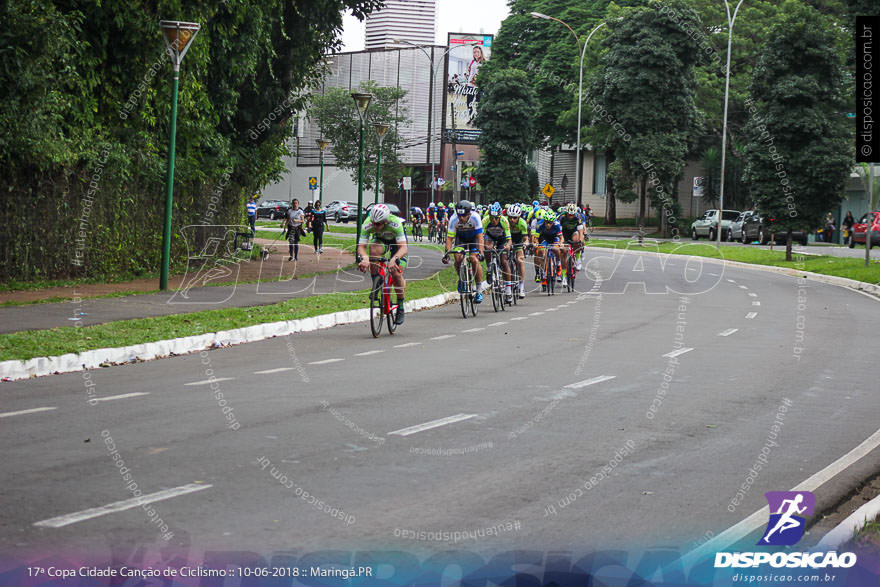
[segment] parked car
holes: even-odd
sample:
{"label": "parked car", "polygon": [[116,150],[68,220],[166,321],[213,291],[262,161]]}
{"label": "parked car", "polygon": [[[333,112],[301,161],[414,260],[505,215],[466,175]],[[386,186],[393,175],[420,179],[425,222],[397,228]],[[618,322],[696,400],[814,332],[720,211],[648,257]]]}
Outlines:
{"label": "parked car", "polygon": [[[868,214],[864,214],[853,226],[853,234],[849,245],[853,249],[856,243],[864,245],[866,242],[866,235]],[[872,215],[871,226],[871,248],[880,245],[880,211],[874,211],[870,213]]]}
{"label": "parked car", "polygon": [[334,219],[337,211],[344,205],[348,203],[348,202],[340,200],[335,200],[328,203],[323,207],[325,211],[328,219]]}
{"label": "parked car", "polygon": [[[350,221],[357,221],[357,215],[358,207],[356,202],[342,201],[335,201],[328,205],[326,214],[328,219],[338,223],[346,223]],[[332,210],[329,206],[333,206]]]}
{"label": "parked car", "polygon": [[751,210],[747,211],[741,212],[737,219],[731,222],[730,229],[727,233],[727,241],[738,241],[742,240],[742,229],[744,222],[752,215],[756,213]]}
{"label": "parked car", "polygon": [[268,218],[272,220],[283,218],[286,216],[289,206],[288,202],[273,200],[265,200],[258,205],[256,213],[257,218]]}
{"label": "parked car", "polygon": [[[716,238],[718,226],[718,216],[719,212],[716,208],[712,210],[708,210],[699,218],[694,221],[691,226],[691,235],[692,239],[697,240],[700,236],[705,236],[712,240]],[[739,217],[740,212],[735,210],[724,210],[721,216],[721,234],[722,240],[726,240],[728,231],[731,229],[731,223]]]}
{"label": "parked car", "polygon": [[[404,216],[398,206],[392,203],[386,203],[386,204],[390,209],[392,213],[400,218],[405,222],[408,220],[405,214]],[[369,214],[370,209],[376,204],[372,203],[365,209],[365,214]]]}
{"label": "parked car", "polygon": [[[787,229],[778,229],[776,220],[772,217],[764,217],[756,213],[754,213],[743,223],[741,241],[744,245],[757,241],[762,245],[767,245],[770,241],[772,236],[775,243],[784,245],[787,233]],[[807,233],[800,230],[796,230],[792,232],[792,240],[803,246],[807,244]]]}

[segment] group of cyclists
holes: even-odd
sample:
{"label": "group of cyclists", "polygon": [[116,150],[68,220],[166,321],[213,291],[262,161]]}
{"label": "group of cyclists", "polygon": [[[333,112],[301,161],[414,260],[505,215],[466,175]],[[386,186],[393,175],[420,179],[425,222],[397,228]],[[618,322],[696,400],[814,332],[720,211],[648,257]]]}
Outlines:
{"label": "group of cyclists", "polygon": [[[428,223],[429,233],[445,235],[444,264],[448,264],[451,252],[457,271],[467,255],[476,283],[475,303],[482,303],[484,286],[482,262],[488,254],[514,251],[513,260],[519,280],[513,283],[507,254],[497,256],[505,282],[505,295],[509,303],[516,296],[525,298],[525,255],[534,252],[535,281],[546,287],[551,279],[565,283],[568,267],[563,261],[570,250],[575,259],[574,270],[581,271],[581,256],[590,220],[590,206],[580,207],[574,203],[565,204],[554,210],[547,202],[513,203],[502,206],[499,202],[476,206],[467,199],[453,205],[431,202],[425,211],[415,205],[409,210],[413,234],[421,234],[424,223]],[[405,281],[403,275],[407,259],[407,237],[404,220],[392,214],[388,205],[378,204],[372,208],[362,227],[358,248],[358,269],[371,272],[375,289],[379,271],[377,264],[369,260],[389,253],[387,265],[390,269],[398,306],[395,323],[402,324],[404,320]],[[546,275],[547,255],[555,255],[557,275]],[[459,292],[464,284],[459,283]]]}

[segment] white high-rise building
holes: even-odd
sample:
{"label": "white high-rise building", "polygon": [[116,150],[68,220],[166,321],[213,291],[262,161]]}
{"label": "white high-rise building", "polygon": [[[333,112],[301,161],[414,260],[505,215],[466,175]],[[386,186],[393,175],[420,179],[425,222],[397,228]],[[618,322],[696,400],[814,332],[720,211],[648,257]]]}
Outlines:
{"label": "white high-rise building", "polygon": [[365,50],[371,50],[389,48],[395,46],[395,40],[405,40],[416,44],[433,45],[435,41],[436,19],[436,0],[387,0],[384,8],[367,16],[365,28]]}

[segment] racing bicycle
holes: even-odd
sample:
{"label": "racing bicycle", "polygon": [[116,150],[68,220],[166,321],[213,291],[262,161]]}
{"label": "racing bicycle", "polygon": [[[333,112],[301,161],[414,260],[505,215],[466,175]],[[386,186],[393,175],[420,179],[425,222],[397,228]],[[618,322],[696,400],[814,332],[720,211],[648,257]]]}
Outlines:
{"label": "racing bicycle", "polygon": [[370,295],[370,328],[374,338],[379,337],[382,329],[383,320],[387,321],[388,334],[394,335],[397,326],[394,320],[398,305],[391,302],[391,294],[393,286],[387,264],[389,257],[382,257],[370,257],[370,262],[378,265],[378,272],[374,279],[374,283]]}
{"label": "racing bicycle", "polygon": [[468,319],[468,313],[475,317],[477,313],[477,307],[474,301],[474,297],[476,294],[476,284],[469,257],[470,250],[465,247],[459,245],[447,251],[444,256],[448,257],[450,253],[458,254],[462,254],[463,258],[459,268],[459,289],[461,310],[463,318]]}

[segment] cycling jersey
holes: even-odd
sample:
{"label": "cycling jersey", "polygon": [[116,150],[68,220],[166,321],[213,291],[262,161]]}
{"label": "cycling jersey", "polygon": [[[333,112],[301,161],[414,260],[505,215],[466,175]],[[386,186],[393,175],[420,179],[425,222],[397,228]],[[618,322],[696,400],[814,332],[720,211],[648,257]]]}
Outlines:
{"label": "cycling jersey", "polygon": [[514,244],[520,244],[529,233],[529,229],[528,225],[524,219],[521,217],[514,220],[508,220],[510,229],[511,238]]}
{"label": "cycling jersey", "polygon": [[477,235],[483,234],[483,225],[479,216],[476,212],[472,211],[469,217],[462,219],[458,214],[454,214],[448,223],[447,236],[455,238],[458,243],[471,243],[476,242]]}
{"label": "cycling jersey", "polygon": [[415,208],[411,213],[412,218],[415,220],[420,221],[424,218],[424,214],[422,210],[419,208]]}
{"label": "cycling jersey", "polygon": [[541,220],[537,220],[533,226],[533,230],[542,244],[552,243],[556,243],[560,242],[562,235],[562,228],[558,221],[551,223]]}
{"label": "cycling jersey", "polygon": [[507,240],[511,239],[511,232],[509,223],[507,218],[503,217],[499,217],[501,221],[497,224],[492,224],[490,216],[486,216],[482,221],[482,227],[484,234],[498,245],[503,246]]}
{"label": "cycling jersey", "polygon": [[382,228],[377,228],[369,218],[362,226],[361,235],[358,244],[376,243],[389,244],[398,244],[407,242],[402,220],[396,216],[392,215]]}
{"label": "cycling jersey", "polygon": [[428,220],[433,220],[435,216],[435,209],[432,207],[428,207],[426,211],[426,213]]}
{"label": "cycling jersey", "polygon": [[444,208],[437,208],[436,210],[436,214],[438,221],[442,221],[445,220],[446,216],[446,209]]}
{"label": "cycling jersey", "polygon": [[566,214],[559,217],[558,219],[561,229],[566,241],[570,240],[574,233],[578,231],[582,224],[581,220],[575,215],[570,217]]}

